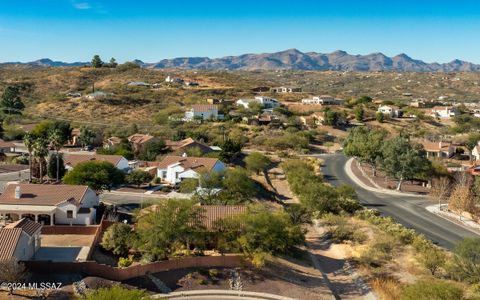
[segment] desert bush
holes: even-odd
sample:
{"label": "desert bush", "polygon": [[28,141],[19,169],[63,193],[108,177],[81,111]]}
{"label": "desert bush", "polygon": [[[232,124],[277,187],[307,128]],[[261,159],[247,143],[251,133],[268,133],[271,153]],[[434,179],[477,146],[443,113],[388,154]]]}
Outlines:
{"label": "desert bush", "polygon": [[453,300],[451,299],[459,300],[464,299],[464,293],[462,289],[454,284],[449,282],[437,280],[421,280],[404,288],[401,298],[403,300]]}
{"label": "desert bush", "polygon": [[122,268],[128,267],[128,266],[132,265],[133,261],[133,255],[129,255],[128,257],[120,257],[118,262],[118,266]]}
{"label": "desert bush", "polygon": [[402,288],[401,284],[396,280],[392,278],[386,278],[380,277],[382,278],[376,278],[370,281],[369,283],[372,288],[381,300],[387,300],[400,299]]}
{"label": "desert bush", "polygon": [[384,233],[379,235],[373,240],[369,246],[360,256],[358,260],[363,265],[375,267],[379,267],[392,259],[392,253],[396,246],[398,246],[399,242],[396,238],[390,235]]}

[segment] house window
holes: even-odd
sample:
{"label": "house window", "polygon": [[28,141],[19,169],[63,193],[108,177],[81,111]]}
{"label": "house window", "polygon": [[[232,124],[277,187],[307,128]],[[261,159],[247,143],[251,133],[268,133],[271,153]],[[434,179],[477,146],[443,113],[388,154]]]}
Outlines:
{"label": "house window", "polygon": [[68,219],[72,219],[73,217],[73,211],[71,210],[67,210],[67,217]]}

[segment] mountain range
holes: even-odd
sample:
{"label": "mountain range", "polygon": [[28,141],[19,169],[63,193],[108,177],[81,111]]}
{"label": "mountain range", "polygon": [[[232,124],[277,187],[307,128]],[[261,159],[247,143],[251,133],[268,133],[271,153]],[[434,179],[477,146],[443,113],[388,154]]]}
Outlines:
{"label": "mountain range", "polygon": [[[256,54],[245,54],[237,56],[230,56],[219,58],[197,57],[182,57],[171,59],[164,59],[156,63],[145,63],[140,60],[133,61],[145,68],[161,69],[168,68],[188,69],[229,70],[323,70],[346,71],[392,71],[415,72],[452,72],[461,71],[480,72],[480,65],[456,59],[448,63],[427,63],[423,61],[414,59],[405,54],[389,57],[381,53],[374,53],[366,55],[352,55],[340,50],[326,54],[311,52],[302,52],[296,49],[290,49],[280,52]],[[41,67],[72,67],[89,65],[89,62],[81,62],[67,63],[59,61],[53,61],[47,58],[25,63],[17,62],[4,63],[0,65],[21,65]]]}

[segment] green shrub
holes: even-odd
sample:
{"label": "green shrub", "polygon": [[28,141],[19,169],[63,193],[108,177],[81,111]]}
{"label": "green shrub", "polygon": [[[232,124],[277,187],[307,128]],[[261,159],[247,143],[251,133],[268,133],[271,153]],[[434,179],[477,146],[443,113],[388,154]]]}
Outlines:
{"label": "green shrub", "polygon": [[117,285],[109,288],[102,288],[95,290],[90,290],[87,294],[83,299],[88,300],[115,300],[119,299],[126,300],[144,300],[151,299],[144,290],[134,289],[130,290]]}
{"label": "green shrub", "polygon": [[390,235],[386,234],[379,234],[376,238],[368,248],[361,255],[359,259],[360,263],[365,265],[375,267],[379,267],[390,260],[391,260],[392,256],[392,252],[398,244],[400,242],[396,238]]}
{"label": "green shrub", "polygon": [[128,266],[132,265],[133,261],[133,255],[128,255],[130,256],[123,258],[125,257],[120,257],[118,262],[118,266],[122,268],[128,267]]}
{"label": "green shrub", "polygon": [[408,286],[404,288],[401,298],[403,300],[459,300],[464,299],[463,290],[455,285],[451,283],[444,281],[436,280],[428,281],[422,280]]}

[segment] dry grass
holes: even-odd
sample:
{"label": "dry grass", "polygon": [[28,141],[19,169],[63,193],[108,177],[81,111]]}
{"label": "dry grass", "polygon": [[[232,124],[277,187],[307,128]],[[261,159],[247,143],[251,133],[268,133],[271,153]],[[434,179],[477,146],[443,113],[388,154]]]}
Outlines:
{"label": "dry grass", "polygon": [[402,285],[398,281],[392,278],[384,277],[386,278],[375,278],[369,282],[370,287],[371,287],[381,300],[396,300],[401,298]]}

